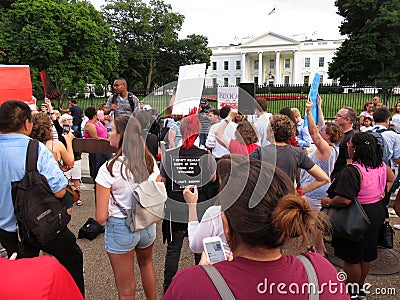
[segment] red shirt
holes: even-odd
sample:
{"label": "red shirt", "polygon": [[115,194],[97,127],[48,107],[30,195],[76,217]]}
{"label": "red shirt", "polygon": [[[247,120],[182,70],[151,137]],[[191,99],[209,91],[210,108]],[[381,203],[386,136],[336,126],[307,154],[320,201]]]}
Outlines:
{"label": "red shirt", "polygon": [[82,300],[84,299],[73,279],[67,270],[59,263],[57,259],[48,255],[39,257],[19,259],[15,260],[9,260],[5,258],[0,258],[0,273],[2,276],[0,283],[0,299],[4,299],[23,300],[27,299],[44,300],[51,300],[55,299],[60,300]]}
{"label": "red shirt", "polygon": [[[230,262],[226,261],[218,263],[214,265],[224,278],[236,299],[274,299],[308,300],[308,288],[307,290],[308,279],[306,271],[302,263],[292,255],[284,255],[280,259],[273,261],[256,261],[238,257]],[[195,266],[179,271],[175,276],[170,286],[165,295],[164,299],[194,299],[219,299],[219,294],[206,273],[200,266]],[[307,252],[305,255],[310,259],[316,271],[320,291],[319,300],[326,300],[349,299],[349,295],[346,294],[346,288],[343,282],[338,281],[336,269],[324,258],[319,254]],[[299,293],[295,290],[299,287]],[[302,286],[304,291],[302,294]]]}
{"label": "red shirt", "polygon": [[228,150],[229,150],[231,154],[240,154],[246,156],[253,152],[253,151],[259,147],[257,144],[243,144],[237,141],[238,140],[233,140],[231,139],[230,141]]}

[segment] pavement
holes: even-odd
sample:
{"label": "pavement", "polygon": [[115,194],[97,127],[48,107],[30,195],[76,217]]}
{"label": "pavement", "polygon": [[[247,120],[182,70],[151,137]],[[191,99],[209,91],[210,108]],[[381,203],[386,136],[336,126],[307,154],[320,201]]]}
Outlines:
{"label": "pavement", "polygon": [[[84,271],[86,295],[86,299],[91,300],[111,300],[118,299],[113,273],[106,253],[104,247],[104,235],[102,234],[92,241],[84,239],[77,240],[84,254]],[[73,233],[77,235],[80,227],[84,224],[88,217],[93,217],[95,212],[95,208],[93,188],[89,174],[87,155],[83,154],[82,171],[83,180],[81,197],[83,202],[82,207],[74,206],[72,218],[69,227]],[[394,299],[400,299],[400,273],[390,275],[368,275],[366,282],[370,283],[372,286],[369,290],[375,294],[367,296],[369,300]],[[157,225],[157,236],[153,250],[153,258],[157,281],[157,299],[161,299],[163,294],[162,289],[164,262],[164,258],[166,250],[166,245],[162,244],[161,225],[161,221]],[[193,256],[188,246],[186,239],[181,254],[179,269],[192,266],[194,262]],[[292,253],[296,255],[307,249],[299,247],[297,241],[289,241],[283,248],[284,253]],[[136,299],[145,299],[140,277],[140,273],[136,262],[135,265],[135,273],[137,288]],[[394,249],[400,251],[400,231],[396,231]],[[391,225],[400,224],[400,220],[397,216],[391,215],[390,220]],[[393,294],[393,290],[397,295],[388,295],[389,292]]]}

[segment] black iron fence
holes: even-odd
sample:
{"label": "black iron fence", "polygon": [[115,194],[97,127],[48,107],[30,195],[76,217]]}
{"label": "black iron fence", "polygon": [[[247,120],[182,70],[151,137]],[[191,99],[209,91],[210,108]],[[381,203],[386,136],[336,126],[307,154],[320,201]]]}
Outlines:
{"label": "black iron fence", "polygon": [[[327,119],[332,119],[340,108],[347,106],[353,107],[359,115],[363,111],[363,107],[365,103],[372,100],[374,96],[379,96],[383,104],[391,110],[400,99],[400,84],[396,85],[382,85],[378,86],[374,85],[350,86],[326,85],[319,86],[319,93],[323,101],[323,111]],[[256,87],[255,92],[255,97],[264,97],[268,102],[268,110],[272,113],[277,113],[282,107],[295,107],[302,111],[304,111],[310,87],[302,85],[284,85],[266,86]],[[168,106],[173,92],[172,87],[154,89],[150,94],[144,89],[135,89],[131,91],[141,100],[148,104],[162,114]],[[83,108],[91,105],[96,107],[100,103],[105,103],[108,97],[100,97],[90,94],[76,98],[79,105]],[[218,87],[204,87],[202,96],[208,99],[212,106],[217,107],[217,93]],[[59,99],[51,100],[57,108],[59,105]],[[65,109],[68,103],[64,103]]]}

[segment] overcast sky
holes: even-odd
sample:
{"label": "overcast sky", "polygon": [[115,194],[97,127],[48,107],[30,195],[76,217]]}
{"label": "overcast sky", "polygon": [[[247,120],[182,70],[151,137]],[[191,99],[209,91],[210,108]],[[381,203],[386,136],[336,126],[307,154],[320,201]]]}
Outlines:
{"label": "overcast sky", "polygon": [[[185,20],[180,33],[180,38],[184,38],[189,34],[199,34],[209,37],[209,46],[224,45],[234,42],[236,37],[240,39],[247,36],[256,36],[271,31],[295,39],[313,38],[332,39],[340,38],[339,28],[342,18],[336,14],[337,9],[334,5],[334,0],[281,0],[277,1],[267,0],[163,0],[172,5],[172,10],[185,16]],[[89,0],[99,11],[101,6],[105,4],[105,0]],[[267,14],[275,7],[275,13]]]}

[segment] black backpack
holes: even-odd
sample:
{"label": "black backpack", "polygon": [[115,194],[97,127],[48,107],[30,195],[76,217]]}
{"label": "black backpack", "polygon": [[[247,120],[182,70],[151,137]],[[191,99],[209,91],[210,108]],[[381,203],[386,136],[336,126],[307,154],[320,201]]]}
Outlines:
{"label": "black backpack", "polygon": [[14,213],[18,222],[19,232],[22,238],[28,238],[33,235],[42,245],[49,243],[60,233],[65,229],[71,218],[71,216],[67,213],[66,208],[54,194],[50,188],[46,178],[37,171],[37,166],[39,141],[35,140],[30,140],[28,146],[26,157],[26,171],[25,175],[20,181],[12,182],[12,197],[14,208]]}
{"label": "black backpack", "polygon": [[[138,107],[138,101],[136,97],[134,97],[133,93],[129,92],[128,93],[128,100],[133,114],[133,111],[134,113],[136,107]],[[111,103],[116,103],[117,97],[118,99],[118,94],[116,93],[114,93],[112,97],[112,99]]]}

